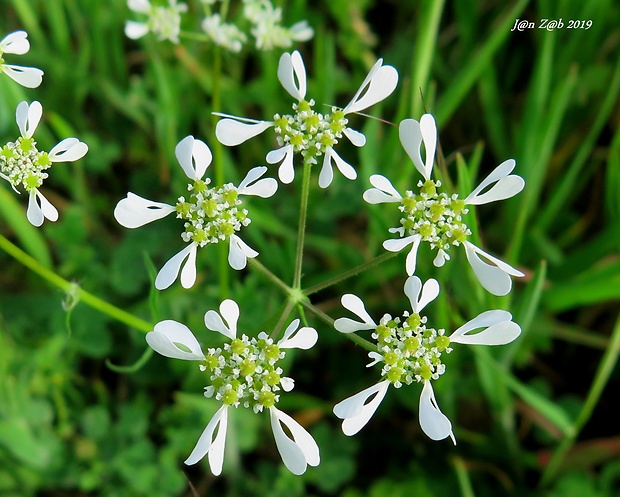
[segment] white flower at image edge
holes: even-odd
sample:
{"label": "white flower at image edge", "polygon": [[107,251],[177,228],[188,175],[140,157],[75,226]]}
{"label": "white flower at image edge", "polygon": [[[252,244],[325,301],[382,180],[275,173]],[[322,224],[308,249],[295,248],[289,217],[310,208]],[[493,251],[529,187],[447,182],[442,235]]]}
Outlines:
{"label": "white flower at image edge", "polygon": [[43,71],[37,68],[12,65],[4,63],[3,55],[6,53],[10,54],[23,55],[29,51],[30,45],[25,31],[16,31],[3,38],[0,42],[0,74],[4,73],[22,86],[29,88],[37,88],[42,82]]}
{"label": "white flower at image edge", "polygon": [[[413,119],[407,119],[401,122],[399,129],[400,140],[406,152],[427,182],[431,179],[437,140],[437,130],[434,118],[429,114],[424,114],[419,122]],[[484,288],[494,295],[503,296],[510,292],[512,285],[510,276],[523,277],[523,273],[484,251],[465,239],[462,243],[468,260],[476,276]],[[515,159],[508,159],[498,166],[462,201],[456,199],[464,205],[481,205],[513,197],[524,189],[525,183],[520,176],[511,174],[516,165]],[[411,244],[411,248],[406,260],[406,270],[408,275],[414,274],[416,266],[417,252],[423,237],[420,233],[409,234],[403,226],[396,228],[390,228],[390,232],[399,234],[400,238],[387,240],[382,244],[387,251],[398,252]],[[374,188],[368,189],[362,197],[370,204],[393,203],[402,203],[404,198],[387,178],[381,175],[375,174],[370,177],[370,182]],[[442,266],[449,255],[440,248],[434,262],[437,267]],[[423,142],[426,153],[426,160],[422,161],[420,149]],[[490,264],[479,257],[484,257]]]}
{"label": "white flower at image edge", "polygon": [[154,6],[147,0],[127,0],[127,4],[130,10],[137,13],[143,14],[148,16],[147,22],[127,21],[125,25],[125,35],[131,39],[138,39],[150,32],[157,36],[160,41],[168,40],[178,45],[179,41],[181,14],[187,12],[187,5],[184,3],[179,3],[175,0],[168,0],[168,6]]}
{"label": "white flower at image edge", "polygon": [[[449,343],[481,345],[502,345],[510,343],[520,335],[521,329],[517,324],[511,321],[512,317],[509,312],[501,310],[491,310],[482,313],[459,328],[449,336]],[[379,406],[386,394],[391,382],[386,379],[336,404],[333,409],[334,415],[343,420],[342,427],[343,433],[348,436],[352,436],[361,430],[368,422]],[[449,437],[456,443],[452,430],[451,422],[439,409],[430,380],[421,380],[423,384],[419,404],[419,423],[425,434],[434,440],[441,440]],[[365,330],[376,330],[378,325],[366,311],[363,301],[355,295],[347,294],[342,297],[342,305],[360,318],[361,322],[346,318],[338,318],[333,325],[339,332],[346,333]],[[435,299],[439,292],[439,287],[435,279],[430,279],[423,286],[419,278],[412,276],[405,282],[405,292],[410,301],[413,312],[417,314],[431,301]],[[367,367],[372,366],[383,360],[383,356],[378,352],[373,351],[368,353],[372,361]],[[477,333],[468,333],[483,328]]]}
{"label": "white flower at image edge", "polygon": [[20,194],[18,187],[24,188],[27,192],[29,197],[27,212],[27,218],[31,224],[38,227],[42,225],[45,219],[56,222],[58,218],[58,211],[38,189],[49,175],[45,171],[55,163],[71,162],[81,159],[88,151],[88,146],[74,137],[64,139],[60,142],[48,153],[39,151],[36,147],[36,142],[33,137],[42,116],[43,110],[41,105],[37,100],[29,104],[24,100],[16,107],[16,122],[22,136],[14,142],[10,142],[0,149],[0,177],[10,183],[13,190]]}
{"label": "white flower at image edge", "polygon": [[[367,140],[363,134],[346,126],[346,115],[359,112],[387,98],[394,90],[398,81],[398,74],[395,68],[388,65],[384,66],[382,59],[377,60],[351,101],[342,109],[332,107],[332,117],[338,113],[336,121],[337,128],[330,127],[335,123],[324,116],[311,110],[314,100],[306,101],[307,80],[305,67],[301,55],[297,50],[291,54],[285,53],[281,56],[278,67],[278,78],[284,89],[299,102],[294,105],[295,116],[284,115],[290,125],[296,127],[292,130],[301,140],[296,144],[283,140],[279,148],[268,153],[266,159],[269,164],[280,163],[278,174],[281,181],[286,184],[291,183],[294,179],[293,156],[296,151],[306,152],[313,147],[318,150],[317,155],[324,155],[322,167],[319,178],[319,186],[324,189],[331,184],[333,177],[333,164],[348,179],[355,179],[357,174],[354,168],[340,157],[330,143],[336,144],[343,133],[355,147],[362,147]],[[225,118],[216,125],[216,136],[221,143],[227,146],[238,145],[274,126],[277,132],[287,134],[273,121],[263,121],[238,117],[216,112],[214,114]],[[313,155],[309,160],[316,161]]]}
{"label": "white flower at image edge", "polygon": [[[182,217],[175,206],[149,200],[130,192],[125,199],[119,201],[114,211],[115,219],[124,227],[134,229],[177,212],[177,217]],[[177,278],[180,271],[180,280],[183,288],[191,288],[196,280],[196,256],[200,243],[188,236],[195,228],[186,221],[186,233],[188,246],[171,258],[160,270],[155,281],[156,288],[160,290],[168,288]],[[174,151],[181,167],[188,178],[194,181],[194,186],[199,183],[206,187],[210,183],[208,178],[204,183],[202,180],[212,160],[211,151],[206,144],[190,135],[179,142]],[[277,181],[272,178],[259,179],[267,170],[267,166],[252,168],[237,187],[230,185],[230,191],[235,191],[237,195],[248,195],[269,198],[277,191]],[[214,237],[212,244],[225,237],[229,242],[229,265],[237,271],[245,268],[248,258],[254,258],[259,254],[250,247],[233,232],[227,236]],[[192,204],[190,215],[194,214],[194,221],[198,223],[207,222],[205,213],[202,207]],[[222,211],[215,210],[214,215],[217,221],[217,213]],[[208,192],[216,190],[212,188]]]}
{"label": "white flower at image edge", "polygon": [[[267,408],[276,445],[285,465],[293,474],[300,475],[306,471],[308,465],[317,466],[320,461],[319,448],[311,435],[294,419],[274,406]],[[168,319],[157,324],[154,330],[146,335],[146,340],[150,347],[165,357],[204,362],[206,357],[193,333],[185,325]],[[207,455],[213,475],[219,475],[222,470],[230,405],[224,403],[214,415],[202,433],[195,447],[185,462],[188,466],[195,464]],[[222,302],[218,313],[212,310],[205,313],[205,325],[211,330],[220,333],[234,342],[240,342],[237,336],[237,323],[239,315],[239,308],[235,301],[228,299]],[[318,334],[313,328],[305,327],[299,328],[300,320],[296,318],[286,329],[282,338],[276,343],[278,349],[309,349],[317,342]],[[282,377],[281,382],[283,391],[290,391],[294,385],[293,379]],[[205,390],[205,396],[210,397],[213,393],[213,386]],[[265,340],[267,334],[261,333],[258,337]],[[282,424],[288,429],[290,436],[285,433]]]}

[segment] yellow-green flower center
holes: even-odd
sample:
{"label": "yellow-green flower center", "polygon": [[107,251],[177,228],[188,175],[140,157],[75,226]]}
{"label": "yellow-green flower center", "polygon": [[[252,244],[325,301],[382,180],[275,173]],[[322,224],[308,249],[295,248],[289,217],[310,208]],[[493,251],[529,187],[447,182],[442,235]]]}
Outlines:
{"label": "yellow-green flower center", "polygon": [[16,142],[10,142],[0,149],[0,172],[8,179],[12,186],[16,188],[21,185],[23,189],[29,192],[40,187],[48,175],[45,171],[51,167],[52,163],[47,152],[39,152],[36,147],[36,143],[33,138],[27,138],[19,137]]}

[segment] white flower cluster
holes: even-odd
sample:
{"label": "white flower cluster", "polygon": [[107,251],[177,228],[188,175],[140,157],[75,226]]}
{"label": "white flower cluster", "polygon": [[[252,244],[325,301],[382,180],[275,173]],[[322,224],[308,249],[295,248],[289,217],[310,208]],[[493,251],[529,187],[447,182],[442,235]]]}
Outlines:
{"label": "white flower cluster", "polygon": [[179,43],[179,39],[181,20],[181,14],[187,12],[187,5],[184,3],[177,3],[177,0],[168,0],[168,6],[152,5],[149,0],[127,0],[128,7],[133,11],[147,16],[146,22],[127,21],[125,27],[125,32],[126,36],[132,39],[138,39],[150,32],[154,34],[161,41],[168,40],[175,44]]}

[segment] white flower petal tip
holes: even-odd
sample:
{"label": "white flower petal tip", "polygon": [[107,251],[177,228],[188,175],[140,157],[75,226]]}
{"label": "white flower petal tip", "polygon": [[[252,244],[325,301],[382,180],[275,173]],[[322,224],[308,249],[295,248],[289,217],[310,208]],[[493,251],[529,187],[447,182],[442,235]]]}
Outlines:
{"label": "white flower petal tip", "polygon": [[53,222],[57,221],[59,216],[57,209],[36,189],[30,190],[27,212],[27,219],[33,226],[40,227],[43,223],[45,218]]}
{"label": "white flower petal tip", "polygon": [[187,360],[203,360],[205,357],[197,340],[189,328],[181,323],[171,320],[166,320],[156,324],[154,330],[146,334],[146,341],[151,348],[163,356],[171,358]]}
{"label": "white flower petal tip", "polygon": [[387,240],[383,242],[383,247],[390,252],[398,252],[407,246],[411,244],[411,248],[406,259],[406,271],[409,276],[414,274],[417,263],[417,253],[421,240],[421,235],[412,235],[404,238]]}
{"label": "white flower petal tip", "polygon": [[[477,278],[485,289],[494,295],[499,296],[504,296],[508,294],[512,287],[512,281],[510,276],[523,277],[523,273],[513,268],[506,263],[492,256],[469,242],[465,241],[463,245],[465,249],[467,258]],[[492,263],[490,264],[483,261],[478,254],[482,255],[486,259]]]}
{"label": "white flower petal tip", "polygon": [[[181,285],[187,289],[192,287],[196,280],[196,263],[197,245],[192,242],[189,246],[182,250],[170,259],[161,269],[157,275],[155,282],[155,287],[159,290],[163,290],[172,285],[181,271]],[[184,268],[181,270],[181,266]]]}
{"label": "white flower petal tip", "polygon": [[432,278],[426,281],[423,286],[419,277],[415,276],[410,276],[406,281],[404,287],[404,292],[409,299],[414,312],[419,313],[427,304],[435,299],[439,294],[440,289],[437,280]]}
{"label": "white flower petal tip", "polygon": [[383,61],[380,58],[375,64],[368,74],[360,87],[351,101],[344,109],[345,114],[357,112],[361,111],[387,98],[394,90],[398,82],[398,73],[394,67],[388,65],[382,66]]}
{"label": "white flower petal tip", "polygon": [[237,189],[238,194],[258,196],[262,198],[268,198],[274,195],[278,187],[277,181],[272,178],[266,178],[260,179],[266,172],[268,168],[265,166],[259,166],[250,170]]}
{"label": "white flower petal tip", "polygon": [[294,146],[287,144],[279,149],[269,152],[266,157],[266,161],[270,164],[280,163],[280,166],[278,170],[278,176],[281,182],[285,184],[290,184],[294,179],[294,167],[293,163],[294,153]]}
{"label": "white flower petal tip", "polygon": [[303,327],[297,330],[300,322],[299,319],[295,319],[287,328],[284,333],[283,338],[278,343],[279,348],[294,348],[307,350],[314,346],[318,340],[318,333],[313,327]]}
{"label": "white flower petal tip", "polygon": [[352,144],[357,147],[363,147],[366,143],[366,139],[365,135],[351,128],[346,128],[342,131]]}
{"label": "white flower petal tip", "polygon": [[180,165],[188,178],[194,180],[198,180],[203,177],[212,160],[212,154],[209,148],[203,141],[196,139],[190,135],[180,141],[175,148],[175,154]]}
{"label": "white flower petal tip", "polygon": [[369,189],[364,192],[363,198],[366,202],[371,204],[392,203],[401,201],[402,197],[387,178],[381,175],[375,174],[370,177],[369,181],[374,188]]}
{"label": "white flower petal tip", "polygon": [[346,294],[341,298],[342,306],[362,319],[362,323],[348,318],[339,318],[335,320],[334,325],[336,330],[342,333],[349,333],[362,330],[375,329],[377,325],[368,313],[362,300],[357,296],[353,294]]}
{"label": "white flower petal tip", "polygon": [[33,135],[41,119],[43,110],[40,102],[34,101],[30,104],[23,100],[16,108],[16,121],[22,137],[27,138],[31,138]]}
{"label": "white flower petal tip", "polygon": [[148,14],[151,8],[151,4],[150,4],[149,0],[127,0],[127,4],[129,9],[135,12],[139,13]]}
{"label": "white flower petal tip", "polygon": [[84,157],[88,151],[88,145],[73,137],[71,138],[67,138],[63,140],[54,147],[52,149],[49,153],[49,157],[52,162],[71,162],[76,161]]}
{"label": "white flower petal tip", "polygon": [[[228,405],[223,405],[215,414],[201,435],[195,447],[190,455],[185,462],[186,465],[193,465],[200,461],[207,453],[212,473],[216,476],[221,474],[224,456],[226,435],[228,420]],[[218,431],[214,438],[214,433],[217,427]]]}
{"label": "white flower petal tip", "polygon": [[30,45],[27,39],[27,32],[21,30],[10,33],[0,41],[0,53],[7,53],[19,55],[23,55],[29,51]]}
{"label": "white flower petal tip", "polygon": [[[520,326],[512,321],[512,316],[509,312],[501,310],[491,310],[482,313],[459,328],[450,336],[450,341],[454,343],[481,345],[504,345],[510,343],[520,336],[521,332]],[[467,334],[471,331],[480,328],[485,328],[481,331],[474,334]]]}
{"label": "white flower petal tip", "polygon": [[368,422],[384,398],[390,383],[387,381],[383,381],[364,390],[340,402],[334,406],[333,411],[338,418],[343,419],[342,428],[344,435],[351,436],[359,432]]}
{"label": "white flower petal tip", "polygon": [[419,419],[420,425],[425,434],[433,440],[441,440],[450,436],[455,444],[450,420],[441,412],[437,404],[430,381],[425,381],[420,398],[419,413]]}
{"label": "white flower petal tip", "polygon": [[[517,175],[511,175],[510,173],[516,165],[515,159],[508,159],[495,168],[480,184],[465,200],[465,204],[480,205],[513,197],[524,189],[525,183],[524,179]],[[480,193],[489,186],[492,186],[484,193]]]}
{"label": "white flower petal tip", "polygon": [[164,217],[175,211],[175,207],[169,205],[164,203],[154,202],[129,192],[126,198],[119,201],[116,206],[114,212],[114,216],[118,223],[127,228],[134,229]]}
{"label": "white flower petal tip", "polygon": [[242,241],[238,236],[234,234],[230,236],[230,240],[228,260],[230,266],[236,270],[241,270],[246,267],[248,258],[255,258],[260,254],[254,250]]}
{"label": "white flower petal tip", "polygon": [[[437,138],[437,130],[435,121],[432,115],[426,114],[421,117],[420,122],[413,119],[407,119],[402,121],[399,126],[399,137],[402,145],[406,152],[413,161],[416,168],[426,180],[430,179],[435,155]],[[425,161],[422,160],[421,153],[421,145],[424,144],[425,152]]]}
{"label": "white flower petal tip", "polygon": [[306,73],[304,64],[301,55],[297,50],[291,54],[285,53],[280,57],[277,74],[282,85],[288,93],[299,101],[304,100],[306,92]]}
{"label": "white flower petal tip", "polygon": [[268,128],[273,126],[273,122],[260,121],[242,122],[234,118],[226,118],[219,121],[216,126],[216,137],[224,146],[236,146],[260,134]]}
{"label": "white flower petal tip", "polygon": [[[287,469],[296,475],[302,475],[306,470],[308,465],[317,467],[320,462],[320,455],[318,446],[311,435],[296,421],[290,416],[274,407],[269,408],[271,426],[277,448]],[[284,424],[290,432],[292,439],[287,436],[280,424]]]}
{"label": "white flower petal tip", "polygon": [[373,366],[379,362],[383,360],[383,356],[377,352],[373,351],[370,351],[368,355],[370,359],[373,359],[370,363],[365,366],[369,368]]}
{"label": "white flower petal tip", "polygon": [[240,312],[238,305],[233,299],[225,299],[219,306],[220,314],[212,310],[207,311],[204,317],[204,321],[207,328],[212,331],[218,332],[232,340],[236,339],[237,325]]}
{"label": "white flower petal tip", "polygon": [[8,76],[19,84],[27,88],[36,88],[40,86],[44,72],[38,68],[30,67],[25,67],[5,64],[0,67],[0,73],[4,72]]}
{"label": "white flower petal tip", "polygon": [[332,160],[341,173],[348,179],[353,180],[357,178],[357,173],[353,167],[345,161],[330,147],[326,150],[321,171],[319,177],[319,186],[322,188],[327,188],[331,183],[333,179],[333,175]]}

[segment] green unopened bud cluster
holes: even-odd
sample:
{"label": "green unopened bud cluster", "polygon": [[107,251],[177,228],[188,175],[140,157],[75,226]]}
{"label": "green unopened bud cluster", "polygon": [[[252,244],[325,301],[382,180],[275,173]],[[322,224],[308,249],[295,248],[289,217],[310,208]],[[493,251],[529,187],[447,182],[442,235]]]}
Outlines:
{"label": "green unopened bud cluster", "polygon": [[384,315],[372,336],[377,342],[377,349],[383,363],[382,376],[398,388],[404,384],[438,379],[445,372],[445,366],[441,361],[441,353],[451,353],[449,337],[445,336],[445,330],[441,329],[426,328],[426,317],[422,317],[417,313],[411,313],[405,312],[401,318],[397,317],[393,319],[389,314]]}
{"label": "green unopened bud cluster", "polygon": [[313,110],[314,100],[304,101],[292,105],[296,115],[275,115],[274,120],[277,139],[280,146],[287,144],[293,145],[295,152],[301,153],[304,158],[312,163],[316,163],[316,157],[323,155],[328,147],[334,147],[342,136],[348,122],[342,109],[332,107],[332,113],[324,115]]}
{"label": "green unopened bud cluster", "polygon": [[52,164],[47,152],[39,152],[36,147],[36,143],[33,138],[29,138],[19,137],[16,142],[10,142],[0,149],[0,172],[7,177],[12,186],[16,188],[20,185],[28,192],[41,186],[43,182],[49,175],[44,171],[50,168]]}
{"label": "green unopened bud cluster", "polygon": [[279,348],[267,334],[263,332],[257,338],[250,338],[244,335],[223,346],[223,348],[209,349],[201,366],[202,370],[210,374],[211,385],[205,388],[205,396],[210,397],[214,396],[225,404],[236,407],[242,405],[247,408],[252,408],[255,413],[260,412],[265,408],[273,407],[279,400],[282,369],[275,364],[285,356],[285,352]]}
{"label": "green unopened bud cluster", "polygon": [[209,188],[210,179],[198,180],[188,186],[189,198],[180,197],[176,205],[177,217],[186,221],[184,225],[185,229],[181,236],[185,242],[193,242],[202,247],[210,243],[217,243],[221,240],[225,240],[251,222],[246,209],[239,208],[242,202],[234,185],[230,183],[218,188]]}
{"label": "green unopened bud cluster", "polygon": [[449,196],[445,193],[438,193],[437,188],[441,186],[441,182],[429,180],[419,182],[420,191],[418,195],[414,195],[411,191],[407,191],[401,202],[399,209],[405,216],[399,221],[408,235],[421,235],[422,240],[430,243],[432,249],[436,248],[447,252],[452,245],[457,246],[464,242],[472,232],[462,220],[462,215],[467,214],[468,210],[463,200],[459,199],[457,194]]}

